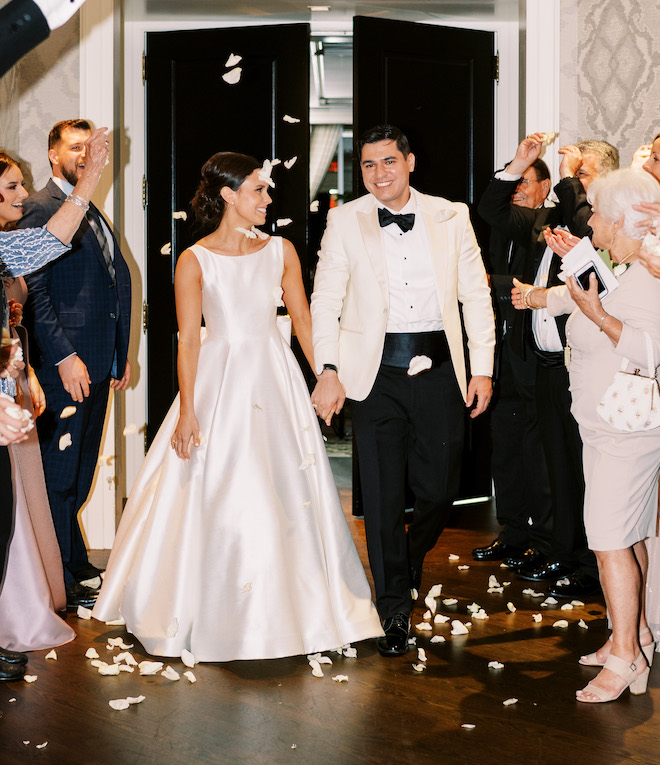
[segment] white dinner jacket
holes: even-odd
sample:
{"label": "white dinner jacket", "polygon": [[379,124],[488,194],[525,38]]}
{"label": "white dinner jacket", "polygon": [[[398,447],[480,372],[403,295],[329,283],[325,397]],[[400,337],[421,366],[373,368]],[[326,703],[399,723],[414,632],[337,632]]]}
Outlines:
{"label": "white dinner jacket", "polygon": [[[311,302],[312,330],[316,371],[320,373],[324,364],[335,364],[348,398],[364,400],[371,390],[381,362],[389,310],[389,287],[382,232],[378,219],[378,203],[373,195],[368,194],[329,211],[326,230],[322,239]],[[470,221],[467,205],[424,194],[411,189],[417,200],[418,210],[423,215],[428,234],[439,303],[456,379],[465,400],[467,395],[466,367],[459,308],[462,304],[472,375],[492,376],[495,339],[493,310],[485,269]]]}

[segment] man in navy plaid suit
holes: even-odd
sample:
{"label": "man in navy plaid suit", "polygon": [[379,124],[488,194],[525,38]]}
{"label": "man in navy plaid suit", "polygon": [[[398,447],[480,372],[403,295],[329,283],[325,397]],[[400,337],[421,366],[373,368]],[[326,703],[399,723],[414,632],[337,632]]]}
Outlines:
{"label": "man in navy plaid suit", "polygon": [[[110,227],[94,206],[89,209],[72,241],[72,250],[62,258],[27,278],[29,293],[25,316],[31,339],[31,362],[46,395],[47,408],[37,422],[48,496],[63,559],[68,606],[93,605],[100,579],[89,588],[81,583],[98,577],[102,573],[89,562],[77,516],[90,491],[97,461],[110,388],[123,391],[130,381],[130,367],[127,360],[129,336],[131,295],[130,274]],[[44,188],[25,201],[21,227],[34,227],[44,225],[72,191],[85,162],[85,141],[91,133],[91,126],[86,120],[67,120],[54,126],[49,135],[49,155],[53,176]],[[59,415],[70,405],[76,408],[75,414],[65,419]],[[62,450],[62,437],[70,433],[71,445]]]}

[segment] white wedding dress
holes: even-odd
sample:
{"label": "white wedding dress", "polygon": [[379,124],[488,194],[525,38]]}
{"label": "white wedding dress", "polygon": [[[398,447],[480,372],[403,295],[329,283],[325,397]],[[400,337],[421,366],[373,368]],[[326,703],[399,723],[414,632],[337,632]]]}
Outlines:
{"label": "white wedding dress", "polygon": [[382,634],[367,580],[341,509],[318,424],[300,368],[276,326],[276,306],[280,304],[283,267],[282,239],[272,237],[261,250],[244,256],[221,256],[196,245],[192,247],[203,274],[203,311],[207,333],[200,350],[194,397],[202,441],[188,462],[177,458],[169,443],[180,412],[177,396],[146,458],[126,506],[93,616],[104,621],[121,618],[150,654],[177,657],[187,648],[199,662],[273,658],[321,651]]}

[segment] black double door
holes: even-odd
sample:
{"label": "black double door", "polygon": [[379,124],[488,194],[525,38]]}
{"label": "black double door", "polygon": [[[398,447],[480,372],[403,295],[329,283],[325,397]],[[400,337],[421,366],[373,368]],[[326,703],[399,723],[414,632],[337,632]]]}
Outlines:
{"label": "black double door", "polygon": [[[291,218],[294,222],[283,232],[296,246],[307,278],[311,259],[307,251],[309,139],[309,25],[299,24],[172,32],[148,33],[146,46],[147,180],[147,435],[150,443],[177,392],[176,367],[176,319],[174,310],[173,279],[177,256],[198,237],[192,221],[173,217],[175,211],[188,211],[204,160],[219,150],[239,151],[259,158],[298,159],[289,171],[279,165],[274,172],[275,189],[268,223],[274,233],[277,218]],[[409,137],[418,161],[412,184],[421,191],[474,205],[488,182],[493,166],[494,124],[494,39],[491,33],[360,17],[354,18],[354,135],[375,124],[390,122],[401,127]],[[485,423],[469,423],[462,495],[491,494]],[[226,65],[231,54],[242,56],[240,80],[232,85],[222,78],[232,67]]]}

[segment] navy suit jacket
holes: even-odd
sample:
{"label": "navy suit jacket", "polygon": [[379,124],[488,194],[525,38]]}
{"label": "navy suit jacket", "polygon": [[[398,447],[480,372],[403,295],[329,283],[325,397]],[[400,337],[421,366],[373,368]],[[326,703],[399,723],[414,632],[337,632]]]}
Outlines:
{"label": "navy suit jacket", "polygon": [[[33,365],[38,374],[58,374],[55,365],[74,352],[86,364],[92,383],[101,382],[111,373],[115,352],[117,357],[117,377],[121,378],[124,372],[128,349],[130,324],[131,286],[129,270],[113,235],[114,248],[115,282],[113,286],[98,239],[85,218],[73,238],[71,252],[25,278],[29,292],[24,321],[30,333]],[[44,225],[66,199],[65,193],[50,179],[47,186],[24,201],[24,215],[19,224],[22,228]]]}

